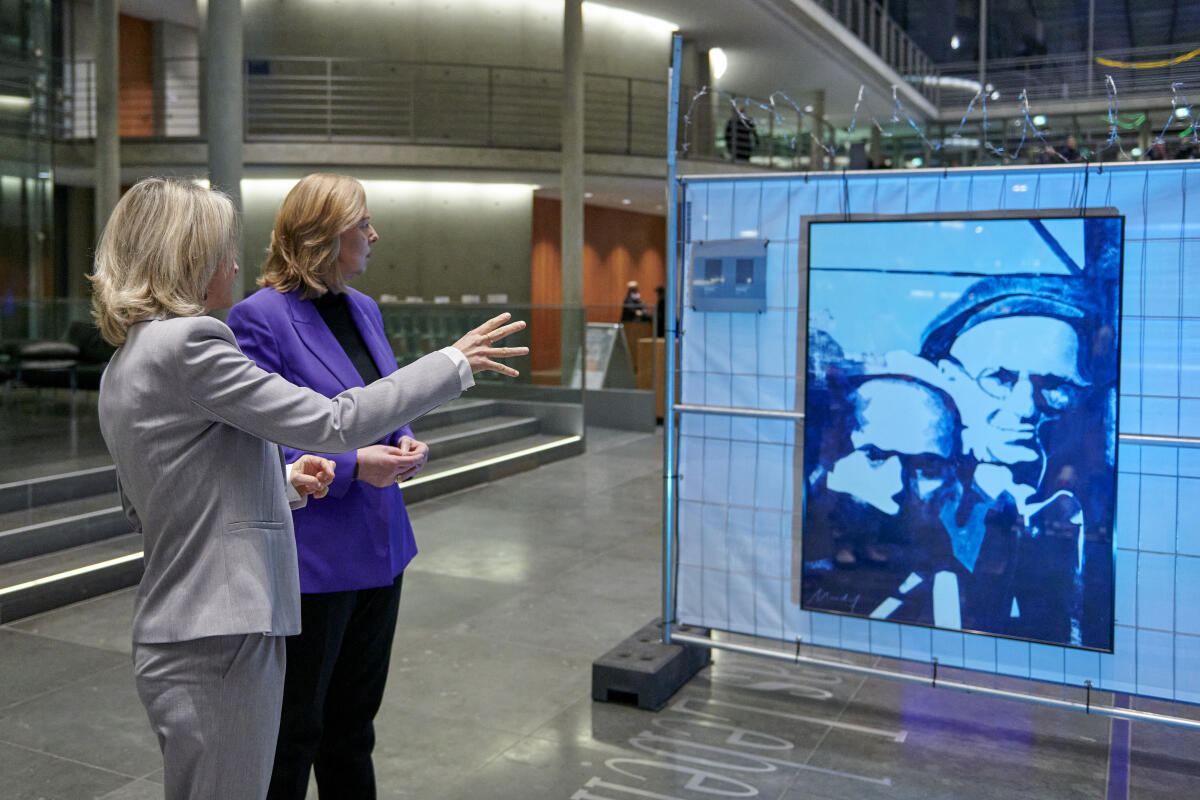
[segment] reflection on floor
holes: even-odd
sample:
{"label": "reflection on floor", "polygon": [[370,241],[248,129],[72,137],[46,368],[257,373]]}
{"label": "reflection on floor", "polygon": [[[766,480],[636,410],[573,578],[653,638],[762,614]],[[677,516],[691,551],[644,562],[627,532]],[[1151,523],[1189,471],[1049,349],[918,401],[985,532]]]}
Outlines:
{"label": "reflection on floor", "polygon": [[[592,429],[586,455],[419,504],[412,511],[421,551],[406,578],[389,688],[377,724],[376,764],[381,798],[622,800],[730,797],[799,798],[1151,798],[1200,796],[1200,734],[1139,723],[1127,727],[1096,717],[721,653],[658,714],[590,701],[590,662],[658,614],[662,437]],[[159,753],[133,689],[128,638],[131,589],[0,627],[0,795],[10,799],[161,798]]]}

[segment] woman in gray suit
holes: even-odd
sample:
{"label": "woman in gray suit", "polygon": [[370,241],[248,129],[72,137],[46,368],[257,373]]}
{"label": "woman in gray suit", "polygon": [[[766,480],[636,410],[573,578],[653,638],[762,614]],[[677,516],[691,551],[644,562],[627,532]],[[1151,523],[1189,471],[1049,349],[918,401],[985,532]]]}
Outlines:
{"label": "woman in gray suit", "polygon": [[[144,575],[135,597],[133,633],[136,686],[164,753],[165,798],[261,799],[267,791],[279,721],[284,671],[284,638],[300,631],[298,568],[284,467],[278,443],[310,452],[345,452],[367,445],[474,385],[472,374],[487,368],[511,376],[517,372],[493,359],[527,354],[525,347],[497,348],[492,343],[525,326],[501,314],[450,346],[382,379],[329,398],[260,369],[241,353],[229,328],[204,312],[231,306],[238,232],[234,208],[226,196],[183,181],[145,179],[131,188],[115,208],[98,245],[93,275],[93,314],[106,340],[119,347],[102,377],[99,401],[100,429],[114,460],[126,516],[144,536]],[[293,464],[294,484],[317,494],[332,479],[331,462],[316,458]]]}

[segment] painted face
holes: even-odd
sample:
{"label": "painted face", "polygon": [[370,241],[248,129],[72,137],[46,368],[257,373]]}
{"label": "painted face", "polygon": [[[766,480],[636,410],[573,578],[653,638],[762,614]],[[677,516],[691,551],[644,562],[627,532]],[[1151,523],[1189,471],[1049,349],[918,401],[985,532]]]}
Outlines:
{"label": "painted face", "polygon": [[369,214],[365,213],[363,217],[355,226],[339,235],[338,267],[344,281],[348,282],[365,271],[372,245],[380,238],[371,224]]}
{"label": "painted face", "polygon": [[233,305],[233,289],[234,281],[240,270],[239,266],[235,261],[230,264],[218,266],[206,288],[204,306],[205,312],[228,308]]}
{"label": "painted face", "polygon": [[927,499],[954,477],[950,460],[954,454],[953,420],[941,397],[925,386],[906,381],[880,379],[862,384],[855,393],[858,427],[850,436],[855,450],[837,462],[828,475],[827,488],[848,494],[890,515],[898,514],[906,486],[918,497]]}
{"label": "painted face", "polygon": [[962,375],[954,377],[952,391],[964,423],[963,441],[965,449],[981,462],[1007,464],[1040,460],[1043,455],[1037,432],[1041,422],[1054,417],[1074,404],[1087,383],[1078,372],[1079,339],[1073,328],[1064,321],[1052,317],[1015,316],[986,321],[964,332],[951,347],[950,354],[961,366]]}

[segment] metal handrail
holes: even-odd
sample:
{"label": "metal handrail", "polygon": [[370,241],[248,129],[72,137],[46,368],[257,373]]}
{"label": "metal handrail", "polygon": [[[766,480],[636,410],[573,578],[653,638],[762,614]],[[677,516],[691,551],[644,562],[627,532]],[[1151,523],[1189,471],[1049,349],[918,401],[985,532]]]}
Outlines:
{"label": "metal handrail", "polygon": [[[247,57],[244,74],[246,141],[374,141],[557,150],[560,144],[558,107],[562,72],[532,67],[309,56]],[[632,155],[663,156],[664,122],[660,111],[666,102],[666,82],[605,73],[587,73],[586,137],[589,152]],[[155,114],[154,137],[199,137],[203,129],[200,106],[202,61],[196,58],[164,59],[164,85],[150,107],[136,110]],[[91,138],[94,134],[93,66],[89,60],[76,60],[63,63],[63,123],[55,133],[60,138]]]}
{"label": "metal handrail", "polygon": [[[672,403],[671,410],[676,413],[687,413],[707,415],[747,417],[763,419],[779,419],[789,421],[802,421],[805,417],[804,412],[776,409],[764,409],[751,407],[729,406],[683,403]],[[1200,437],[1135,433],[1118,433],[1117,438],[1119,442],[1131,444],[1189,447],[1200,447]]]}
{"label": "metal handrail", "polygon": [[[1067,54],[1024,57],[989,60],[987,64],[987,83],[1003,102],[1016,102],[1023,91],[1030,102],[1098,99],[1107,97],[1110,91],[1106,78],[1111,75],[1118,92],[1118,100],[1131,95],[1157,95],[1159,106],[1171,100],[1171,85],[1181,82],[1193,87],[1200,78],[1200,57],[1173,65],[1154,69],[1139,69],[1104,66],[1093,61],[1084,53]],[[1194,44],[1110,50],[1096,53],[1096,57],[1124,63],[1152,61],[1187,53],[1200,47]],[[956,62],[941,65],[941,76],[965,79],[967,83],[978,80],[978,62]],[[950,91],[943,108],[952,109],[961,104],[962,99],[971,93]]]}
{"label": "metal handrail", "polygon": [[674,630],[669,625],[665,630],[672,642],[768,658],[776,660],[848,672],[865,677],[874,677],[975,694],[1133,721],[1153,722],[1200,731],[1200,720],[1177,715],[1168,715],[1091,703],[1091,686],[1078,687],[1086,692],[1087,702],[1081,702],[951,680],[939,679],[937,675],[937,658],[930,663],[931,675],[923,675],[896,669],[887,669],[831,659],[820,658],[729,641],[722,641]]}
{"label": "metal handrail", "polygon": [[938,101],[938,87],[936,83],[921,78],[938,75],[940,70],[902,27],[891,18],[885,6],[876,0],[818,0],[818,5],[867,46],[887,64],[915,85],[922,94],[936,105]]}

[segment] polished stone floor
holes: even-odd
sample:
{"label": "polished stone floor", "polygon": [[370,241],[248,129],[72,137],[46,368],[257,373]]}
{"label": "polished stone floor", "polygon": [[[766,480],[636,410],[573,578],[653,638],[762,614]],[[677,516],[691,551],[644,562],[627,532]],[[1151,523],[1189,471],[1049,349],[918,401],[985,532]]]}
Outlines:
{"label": "polished stone floor", "polygon": [[[590,701],[590,662],[658,614],[660,585],[661,436],[592,429],[586,455],[418,504],[411,510],[421,550],[406,578],[389,688],[377,722],[376,764],[381,798],[625,800],[736,797],[834,800],[868,798],[1200,798],[1200,733],[1151,724],[1114,722],[1104,718],[720,652],[659,714]],[[127,590],[0,627],[0,799],[9,800],[139,799],[161,797],[159,754],[132,685],[128,626],[132,593]],[[53,447],[63,459],[97,458],[86,414],[74,427],[74,443],[43,446],[36,463],[48,465]],[[17,453],[6,424],[1,455]],[[50,441],[51,420],[30,422]]]}

